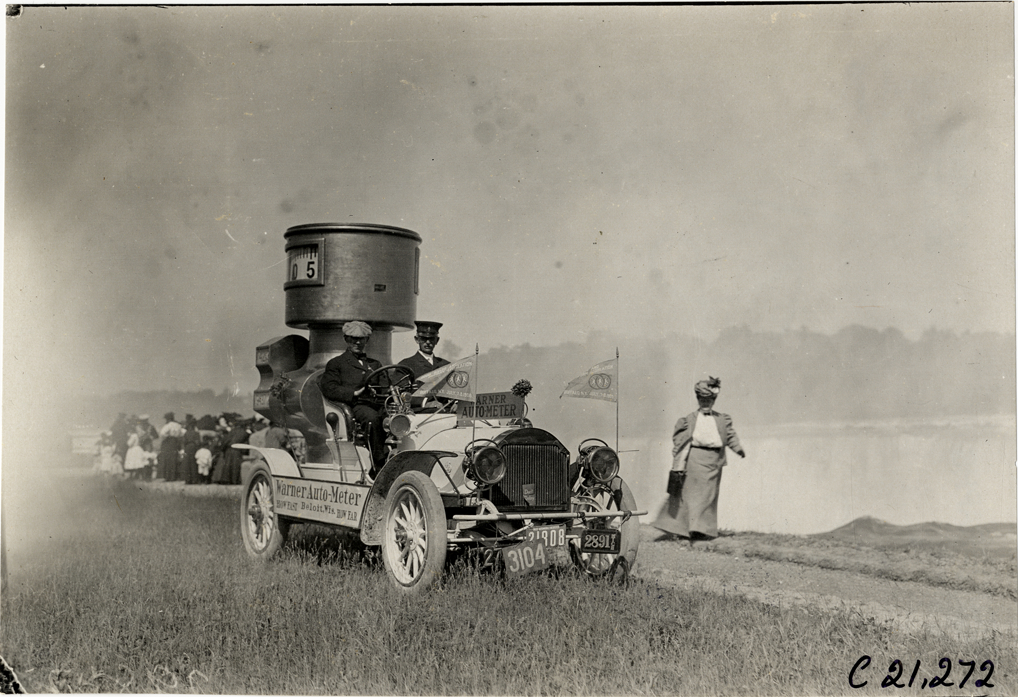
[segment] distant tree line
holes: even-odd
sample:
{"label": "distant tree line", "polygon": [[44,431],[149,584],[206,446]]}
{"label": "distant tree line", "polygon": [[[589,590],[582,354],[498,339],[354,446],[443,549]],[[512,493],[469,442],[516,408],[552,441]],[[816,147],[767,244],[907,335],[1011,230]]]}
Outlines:
{"label": "distant tree line", "polygon": [[[852,324],[831,336],[805,330],[776,333],[753,332],[743,326],[723,331],[709,349],[721,365],[730,368],[746,388],[746,417],[763,424],[780,415],[782,421],[866,420],[899,417],[923,418],[957,415],[989,415],[1015,412],[1015,334],[963,333],[931,329],[912,342],[896,329],[877,330]],[[737,392],[732,399],[744,399]]]}
{"label": "distant tree line", "polygon": [[502,347],[481,354],[480,389],[505,390],[517,378],[528,378],[536,387],[528,402],[533,410],[560,428],[571,430],[580,413],[589,431],[614,432],[614,406],[558,397],[566,382],[596,363],[613,357],[619,346],[622,432],[635,436],[656,434],[668,429],[678,416],[696,408],[691,386],[709,374],[723,379],[718,408],[735,416],[740,424],[764,425],[785,423],[861,421],[888,418],[922,418],[1015,413],[1015,335],[995,332],[965,333],[931,329],[913,341],[896,329],[877,330],[853,324],[830,336],[806,329],[759,333],[744,326],[727,329],[710,343],[679,333],[639,342],[637,337],[611,332],[592,333],[585,342],[572,342],[554,347]]}
{"label": "distant tree line", "polygon": [[163,415],[171,410],[182,424],[186,414],[192,414],[196,419],[206,415],[217,415],[226,412],[241,413],[245,418],[254,414],[252,392],[235,394],[226,388],[220,394],[211,389],[196,391],[158,390],[148,391],[124,391],[109,395],[95,395],[85,398],[85,403],[80,410],[82,424],[108,428],[120,412],[130,415],[149,415],[151,423],[159,427],[163,422]]}
{"label": "distant tree line", "polygon": [[[960,333],[932,328],[913,341],[894,328],[879,330],[853,325],[829,335],[805,329],[761,333],[744,326],[725,329],[710,343],[680,333],[646,340],[618,332],[593,332],[583,341],[544,347],[525,345],[487,349],[480,354],[479,383],[481,391],[507,391],[519,379],[531,380],[535,389],[527,400],[534,418],[546,427],[614,434],[615,405],[579,399],[558,398],[567,382],[597,363],[614,357],[616,346],[620,349],[621,417],[624,433],[634,436],[660,434],[681,414],[696,408],[691,389],[695,381],[712,374],[723,379],[719,407],[746,425],[1005,414],[1015,414],[1015,335],[995,332]],[[215,392],[209,389],[195,392],[175,391],[127,392],[93,397],[83,413],[95,416],[97,426],[108,426],[119,412],[150,415],[157,425],[165,411],[198,416],[226,411],[252,414],[252,393]]]}

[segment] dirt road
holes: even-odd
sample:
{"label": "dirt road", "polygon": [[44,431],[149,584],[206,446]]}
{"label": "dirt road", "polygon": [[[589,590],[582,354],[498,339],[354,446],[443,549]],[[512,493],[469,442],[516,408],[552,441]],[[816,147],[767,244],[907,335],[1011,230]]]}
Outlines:
{"label": "dirt road", "polygon": [[740,595],[778,606],[797,605],[854,611],[881,622],[891,622],[902,631],[912,632],[928,628],[963,638],[973,638],[994,631],[1015,633],[1018,628],[1018,603],[1011,599],[990,594],[945,588],[908,581],[896,581],[850,571],[829,569],[789,562],[773,561],[711,551],[710,545],[689,547],[674,541],[655,541],[660,532],[644,525],[635,577],[671,586]]}

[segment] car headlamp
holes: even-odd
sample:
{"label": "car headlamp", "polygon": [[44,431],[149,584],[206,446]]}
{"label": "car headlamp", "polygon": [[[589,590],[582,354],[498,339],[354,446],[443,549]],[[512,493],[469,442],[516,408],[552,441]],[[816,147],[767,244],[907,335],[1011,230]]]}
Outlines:
{"label": "car headlamp", "polygon": [[619,459],[615,451],[606,446],[596,446],[584,451],[583,456],[587,470],[594,479],[602,483],[606,483],[615,477],[619,470]]}
{"label": "car headlamp", "polygon": [[472,451],[468,452],[467,472],[468,476],[482,484],[493,485],[501,481],[505,475],[507,462],[504,453],[494,445],[487,445]]}
{"label": "car headlamp", "polygon": [[411,423],[409,417],[405,414],[396,414],[386,419],[385,425],[388,431],[397,438],[402,438],[411,432]]}

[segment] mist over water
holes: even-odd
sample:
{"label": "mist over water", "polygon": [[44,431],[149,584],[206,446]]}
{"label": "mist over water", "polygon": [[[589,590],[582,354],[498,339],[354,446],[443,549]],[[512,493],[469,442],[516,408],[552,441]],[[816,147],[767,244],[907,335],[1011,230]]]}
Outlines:
{"label": "mist over water", "polygon": [[[719,499],[719,527],[723,529],[791,534],[812,534],[830,531],[860,517],[869,515],[899,526],[936,521],[961,526],[1016,521],[1015,419],[1011,416],[988,419],[961,419],[933,424],[913,422],[848,424],[739,429],[739,436],[749,456],[744,460],[729,452]],[[622,453],[622,475],[630,484],[641,508],[650,512],[643,522],[653,521],[665,499],[664,486],[671,463],[671,441],[662,439],[623,439],[622,450],[639,449],[639,453]]]}

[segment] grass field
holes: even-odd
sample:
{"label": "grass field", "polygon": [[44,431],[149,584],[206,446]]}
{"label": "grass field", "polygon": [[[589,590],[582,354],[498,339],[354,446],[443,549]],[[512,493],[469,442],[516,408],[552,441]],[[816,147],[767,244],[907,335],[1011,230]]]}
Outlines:
{"label": "grass field", "polygon": [[[916,659],[922,660],[924,677],[934,675],[941,657],[994,661],[993,689],[975,687],[976,672],[965,689],[940,687],[933,694],[1014,694],[1017,687],[1015,637],[998,635],[968,643],[933,634],[905,635],[857,615],[768,606],[739,597],[673,590],[639,580],[620,587],[585,580],[566,568],[509,582],[462,564],[452,569],[439,588],[416,598],[405,598],[389,585],[380,563],[346,536],[319,536],[320,530],[303,530],[277,561],[260,565],[243,554],[235,499],[185,497],[138,489],[126,483],[88,479],[75,489],[65,532],[47,537],[30,561],[13,567],[2,601],[0,651],[28,691],[253,693],[260,694],[771,694],[794,695],[888,692],[879,685],[892,659],[904,662],[906,682]],[[848,685],[849,670],[862,655],[872,656],[872,664],[855,678],[868,684],[858,691]]]}

